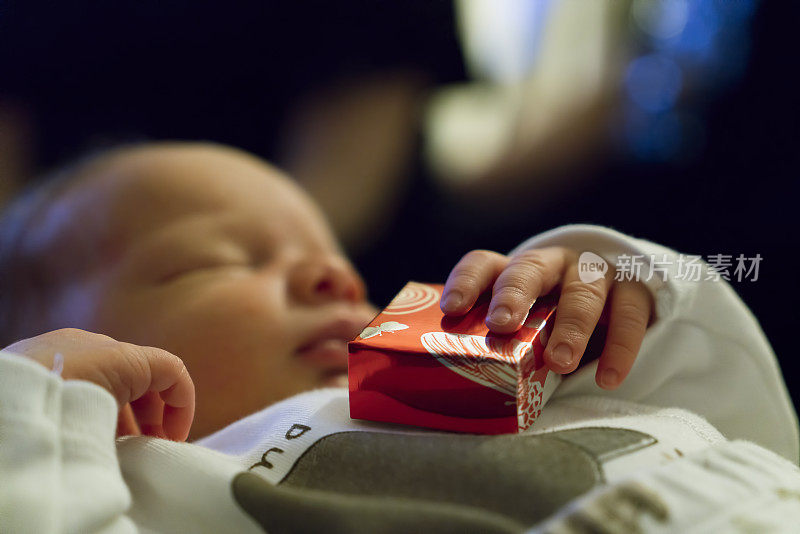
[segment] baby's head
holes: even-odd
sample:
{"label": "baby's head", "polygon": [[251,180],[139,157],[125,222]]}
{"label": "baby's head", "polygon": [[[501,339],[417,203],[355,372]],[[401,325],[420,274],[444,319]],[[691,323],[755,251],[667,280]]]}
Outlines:
{"label": "baby's head", "polygon": [[197,407],[193,436],[205,435],[240,417],[300,391],[342,383],[347,364],[346,341],[355,337],[375,313],[366,301],[363,282],[340,249],[325,220],[310,198],[286,177],[257,158],[231,148],[199,143],[161,143],[114,150],[94,157],[67,171],[67,176],[19,204],[7,222],[0,249],[0,311],[5,342],[68,326],[105,334],[121,341],[163,348],[183,358],[197,388]]}

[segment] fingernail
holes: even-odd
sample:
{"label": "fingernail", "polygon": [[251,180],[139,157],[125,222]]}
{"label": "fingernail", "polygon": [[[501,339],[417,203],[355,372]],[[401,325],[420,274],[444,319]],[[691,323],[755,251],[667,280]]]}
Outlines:
{"label": "fingernail", "polygon": [[489,316],[489,321],[495,325],[500,326],[507,324],[511,319],[512,315],[510,309],[505,306],[499,306],[493,309]]}
{"label": "fingernail", "polygon": [[599,383],[602,388],[608,389],[616,387],[618,383],[619,379],[619,374],[617,370],[612,368],[605,368],[600,374],[599,379]]}
{"label": "fingernail", "polygon": [[572,360],[572,352],[569,346],[563,343],[559,343],[551,352],[551,360],[558,365],[563,367],[567,367],[571,364]]}
{"label": "fingernail", "polygon": [[442,303],[442,308],[445,312],[454,310],[458,308],[463,301],[463,297],[461,293],[457,291],[450,291],[445,297]]}

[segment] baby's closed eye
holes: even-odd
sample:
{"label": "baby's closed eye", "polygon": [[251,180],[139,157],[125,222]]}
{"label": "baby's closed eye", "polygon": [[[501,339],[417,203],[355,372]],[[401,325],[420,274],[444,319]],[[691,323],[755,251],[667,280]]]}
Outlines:
{"label": "baby's closed eye", "polygon": [[227,274],[244,270],[249,270],[258,266],[258,259],[239,246],[222,246],[203,251],[178,251],[159,261],[159,265],[155,272],[154,280],[159,284],[166,284],[180,280],[188,276],[202,275]]}
{"label": "baby's closed eye", "polygon": [[160,284],[167,284],[184,278],[191,275],[205,275],[234,270],[251,269],[254,265],[250,262],[234,262],[215,259],[208,259],[189,262],[182,266],[166,272],[156,281]]}

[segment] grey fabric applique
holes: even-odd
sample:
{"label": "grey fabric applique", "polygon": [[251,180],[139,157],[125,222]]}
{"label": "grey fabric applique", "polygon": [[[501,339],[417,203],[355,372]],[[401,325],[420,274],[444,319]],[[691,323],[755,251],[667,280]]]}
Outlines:
{"label": "grey fabric applique", "polygon": [[545,519],[565,504],[603,482],[602,462],[638,450],[657,442],[652,436],[632,430],[602,427],[589,427],[535,435],[486,436],[439,433],[407,435],[372,432],[344,432],[328,435],[309,447],[280,484],[275,486],[253,473],[242,473],[233,480],[233,494],[239,504],[269,532],[519,532]]}

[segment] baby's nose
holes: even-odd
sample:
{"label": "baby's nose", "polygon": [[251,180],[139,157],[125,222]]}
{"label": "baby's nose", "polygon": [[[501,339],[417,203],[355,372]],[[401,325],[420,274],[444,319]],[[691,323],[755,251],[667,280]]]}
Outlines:
{"label": "baby's nose", "polygon": [[290,276],[290,291],[295,298],[307,304],[315,304],[339,300],[344,300],[352,302],[362,302],[365,298],[365,289],[363,281],[350,264],[342,258],[333,257],[327,258],[310,259],[299,263],[293,267]]}

